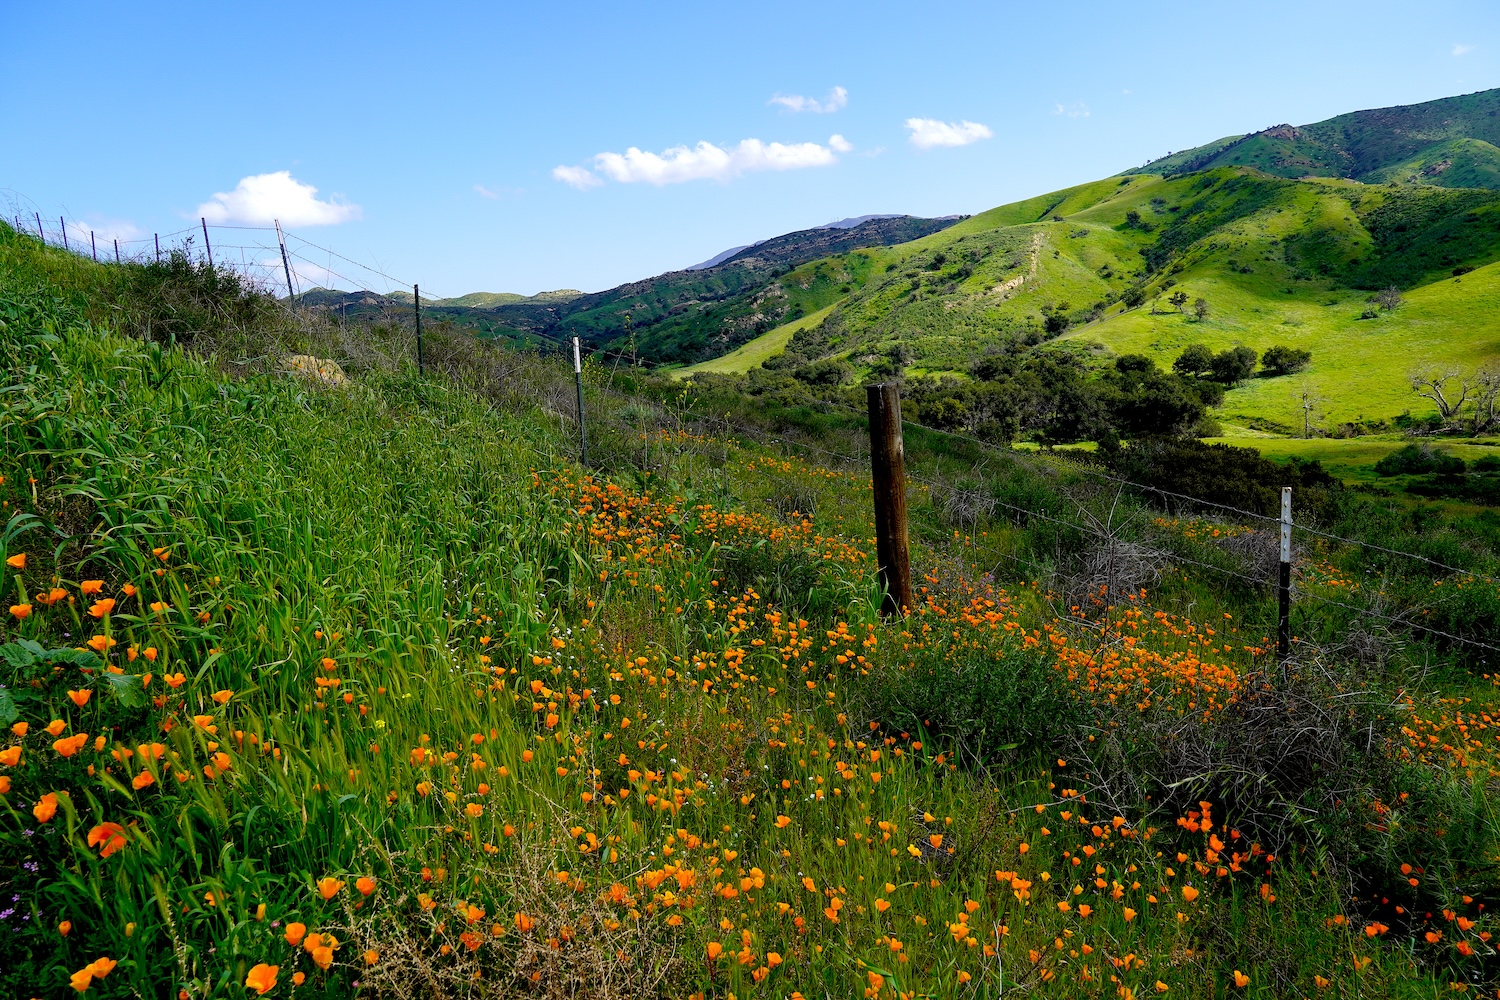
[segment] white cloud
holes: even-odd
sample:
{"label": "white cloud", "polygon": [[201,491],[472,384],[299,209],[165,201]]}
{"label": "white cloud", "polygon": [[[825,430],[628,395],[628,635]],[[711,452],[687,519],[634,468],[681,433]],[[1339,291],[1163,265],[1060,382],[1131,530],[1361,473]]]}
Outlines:
{"label": "white cloud", "polygon": [[472,189],[482,197],[491,200],[499,200],[501,196],[499,193],[492,191],[480,184],[475,184]]}
{"label": "white cloud", "polygon": [[831,113],[846,107],[848,102],[848,92],[843,86],[834,86],[824,101],[800,95],[775,94],[768,103],[781,106],[793,112]]}
{"label": "white cloud", "polygon": [[601,152],[593,158],[597,174],[582,166],[558,166],[551,172],[554,178],[581,189],[602,184],[600,175],[619,183],[650,183],[658,186],[704,179],[725,181],[746,173],[797,169],[831,165],[838,161],[833,149],[813,142],[786,144],[776,142],[766,143],[752,137],[727,148],[701,140],[695,147],[676,146],[655,154],[632,146],[623,153]]}
{"label": "white cloud", "polygon": [[1087,105],[1081,102],[1078,102],[1071,105],[1065,105],[1061,103],[1055,104],[1053,115],[1075,118],[1090,117],[1090,111]]}
{"label": "white cloud", "polygon": [[986,125],[966,120],[955,123],[925,118],[907,118],[904,124],[910,131],[909,142],[919,149],[962,146],[993,137],[993,133]]}
{"label": "white cloud", "polygon": [[828,141],[828,146],[834,151],[840,153],[847,153],[852,151],[854,147],[842,134],[833,134]]}
{"label": "white cloud", "polygon": [[1469,53],[1475,50],[1476,46],[1471,44],[1464,44],[1460,43],[1453,46],[1452,53],[1453,57],[1460,57]]}
{"label": "white cloud", "polygon": [[551,172],[552,177],[579,190],[583,190],[601,185],[603,181],[585,167],[577,166],[557,166]]}
{"label": "white cloud", "polygon": [[214,224],[240,223],[266,226],[277,219],[285,226],[331,225],[361,219],[362,208],[338,199],[324,201],[316,198],[317,188],[296,180],[286,170],[277,172],[243,177],[232,192],[214,194],[210,200],[198,206],[195,214]]}
{"label": "white cloud", "polygon": [[101,254],[105,253],[105,248],[109,248],[109,254],[113,253],[113,240],[124,242],[136,240],[147,234],[130,221],[109,219],[99,216],[92,216],[83,220],[74,220],[67,223],[68,238],[76,241],[82,246],[88,247],[91,231]]}

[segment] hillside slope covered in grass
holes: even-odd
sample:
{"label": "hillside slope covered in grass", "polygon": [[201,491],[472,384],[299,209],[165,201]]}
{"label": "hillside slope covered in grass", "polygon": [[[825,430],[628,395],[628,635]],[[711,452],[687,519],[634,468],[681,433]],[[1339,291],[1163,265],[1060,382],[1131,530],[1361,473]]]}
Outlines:
{"label": "hillside slope covered in grass", "polygon": [[1397,179],[1446,187],[1500,187],[1500,175],[1496,175],[1496,146],[1500,144],[1500,88],[1411,105],[1354,112],[1305,126],[1280,125],[1256,133],[1228,138],[1161,158],[1126,173],[1174,175],[1227,166],[1244,166],[1285,178],[1321,177],[1342,178],[1379,183]]}
{"label": "hillside slope covered in grass", "polygon": [[[674,271],[591,294],[565,290],[528,297],[485,292],[423,302],[430,316],[517,346],[566,341],[578,335],[590,349],[613,351],[650,364],[677,364],[714,358],[781,324],[825,307],[862,278],[859,249],[901,243],[949,227],[958,217],[928,219],[905,216],[878,216],[851,226],[818,228],[781,235],[747,247],[713,266]],[[301,295],[298,300],[344,320],[384,320],[410,308],[411,294],[338,293],[320,289]]]}
{"label": "hillside slope covered in grass", "polygon": [[[923,484],[911,490],[920,602],[904,620],[879,618],[865,469],[806,461],[788,432],[778,445],[593,384],[590,470],[570,463],[569,373],[549,361],[434,332],[433,374],[417,377],[394,327],[360,330],[296,315],[199,264],[95,266],[0,228],[0,493],[4,506],[0,713],[0,991],[15,996],[979,997],[1022,988],[1044,996],[1353,994],[1394,998],[1493,988],[1497,829],[1486,787],[1497,778],[1496,685],[1477,654],[1410,623],[1468,637],[1493,626],[1500,595],[1488,580],[1388,565],[1378,585],[1363,580],[1388,555],[1315,543],[1299,560],[1299,596],[1299,653],[1285,673],[1266,669],[1270,598],[1255,577],[1261,531],[1158,513],[1077,466],[1040,469],[1009,458],[959,493]],[[1495,572],[1495,529],[1330,497],[1324,516],[1357,520],[1384,540]],[[910,462],[933,483],[978,465],[967,444],[913,428]],[[291,374],[285,356],[306,351],[339,363],[348,381]],[[825,423],[823,452],[850,451],[842,430]],[[1112,524],[1106,545],[1077,524]]]}
{"label": "hillside slope covered in grass", "polygon": [[[1138,352],[1167,370],[1186,346],[1198,342],[1215,351],[1244,346],[1260,354],[1276,344],[1312,351],[1312,363],[1296,377],[1258,377],[1230,386],[1220,414],[1229,421],[1301,431],[1304,393],[1317,397],[1317,428],[1386,424],[1406,411],[1424,414],[1432,405],[1412,393],[1405,376],[1416,366],[1454,366],[1466,371],[1500,358],[1489,317],[1500,305],[1500,194],[1488,191],[1365,185],[1347,181],[1284,180],[1241,169],[1226,168],[1178,177],[1134,176],[1098,182],[987,212],[911,244],[870,251],[866,278],[837,302],[822,324],[804,326],[768,368],[816,384],[820,363],[841,362],[845,381],[884,371],[898,354],[907,373],[968,375],[977,357],[1061,349],[1097,367]],[[1371,300],[1377,289],[1399,288],[1402,304],[1388,311]],[[1202,298],[1202,317],[1189,307]]]}

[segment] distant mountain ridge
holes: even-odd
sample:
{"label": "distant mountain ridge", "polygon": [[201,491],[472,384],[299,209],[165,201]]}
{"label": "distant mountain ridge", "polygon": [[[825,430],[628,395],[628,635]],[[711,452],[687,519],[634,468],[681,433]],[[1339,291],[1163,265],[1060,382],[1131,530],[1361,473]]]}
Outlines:
{"label": "distant mountain ridge", "polygon": [[1500,92],[1499,88],[1412,105],[1352,112],[1304,126],[1278,125],[1255,133],[1226,137],[1205,145],[1172,154],[1124,172],[1128,175],[1160,174],[1168,177],[1226,166],[1246,166],[1283,178],[1323,177],[1351,179],[1371,183],[1405,182],[1445,187],[1482,187],[1500,190]]}
{"label": "distant mountain ridge", "polygon": [[[818,230],[845,230],[854,229],[868,222],[880,220],[905,219],[915,219],[916,217],[901,214],[870,214],[826,223],[801,232],[809,233]],[[705,270],[727,262],[739,256],[745,251],[758,247],[771,240],[762,240],[754,243],[730,248],[698,264],[692,265],[684,269],[688,271]],[[958,221],[962,216],[952,215],[940,217],[933,221],[953,220]]]}
{"label": "distant mountain ridge", "polygon": [[[650,363],[693,362],[722,354],[784,322],[820,310],[847,293],[860,267],[858,250],[904,243],[939,232],[962,220],[962,215],[931,219],[902,215],[879,215],[849,219],[771,238],[721,254],[716,262],[651,277],[595,293],[561,290],[527,297],[508,293],[473,293],[449,299],[423,299],[424,315],[464,326],[482,335],[525,343],[556,342],[580,335],[591,347],[630,351]],[[315,288],[299,296],[300,302],[351,318],[411,309],[411,293],[347,293]]]}

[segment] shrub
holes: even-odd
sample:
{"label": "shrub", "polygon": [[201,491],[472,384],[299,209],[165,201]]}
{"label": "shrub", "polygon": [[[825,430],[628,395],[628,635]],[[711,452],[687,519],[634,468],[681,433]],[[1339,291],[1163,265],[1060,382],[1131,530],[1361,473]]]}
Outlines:
{"label": "shrub", "polygon": [[1276,345],[1266,350],[1261,358],[1261,363],[1268,373],[1275,376],[1292,374],[1305,369],[1313,357],[1310,351],[1281,345]]}
{"label": "shrub", "polygon": [[1212,378],[1216,381],[1231,384],[1248,378],[1254,370],[1257,358],[1256,352],[1248,347],[1240,346],[1214,355],[1210,368]]}
{"label": "shrub", "polygon": [[1196,343],[1188,346],[1173,363],[1173,368],[1178,374],[1189,376],[1198,376],[1211,371],[1214,355],[1206,346],[1200,343]]}
{"label": "shrub", "polygon": [[1462,475],[1466,467],[1463,460],[1425,442],[1410,444],[1380,459],[1373,467],[1379,476],[1438,474],[1443,475]]}

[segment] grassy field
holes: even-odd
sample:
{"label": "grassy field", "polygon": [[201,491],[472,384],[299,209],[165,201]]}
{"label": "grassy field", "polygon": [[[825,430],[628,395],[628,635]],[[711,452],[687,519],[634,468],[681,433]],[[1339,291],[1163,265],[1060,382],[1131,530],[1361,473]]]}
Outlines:
{"label": "grassy field", "polygon": [[821,323],[835,307],[830,305],[772,330],[718,358],[673,371],[673,377],[690,377],[694,372],[711,372],[725,374],[740,374],[760,365],[766,360],[782,352],[794,333]]}
{"label": "grassy field", "polygon": [[[1382,458],[1409,445],[1412,439],[1403,435],[1390,434],[1341,439],[1325,438],[1302,439],[1265,436],[1230,436],[1206,439],[1209,443],[1221,443],[1254,448],[1269,458],[1280,461],[1295,457],[1304,460],[1317,460],[1334,475],[1349,482],[1379,482],[1380,478],[1374,471],[1374,465]],[[1443,439],[1431,442],[1437,447],[1468,462],[1487,456],[1500,455],[1500,440],[1493,438],[1459,440]]]}
{"label": "grassy field", "polygon": [[[599,389],[588,470],[571,464],[570,374],[560,365],[479,345],[448,363],[438,329],[429,378],[370,339],[341,343],[262,302],[212,292],[279,331],[257,350],[331,353],[351,379],[334,385],[218,356],[205,319],[194,353],[149,340],[132,287],[184,306],[187,287],[218,288],[201,270],[100,269],[0,230],[0,346],[8,373],[0,411],[4,586],[15,596],[1,626],[0,989],[8,996],[778,997],[1245,996],[1425,997],[1495,990],[1496,822],[1486,790],[1500,774],[1495,680],[1419,631],[1370,640],[1378,666],[1341,646],[1366,602],[1482,622],[1500,606],[1500,592],[1471,578],[1393,577],[1366,589],[1358,551],[1318,548],[1299,570],[1300,588],[1344,603],[1300,606],[1299,655],[1276,689],[1268,681],[1269,598],[1256,584],[1200,570],[1250,566],[1219,542],[1245,529],[1166,516],[1072,471],[990,459],[983,489],[1033,518],[962,510],[924,481],[911,495],[918,604],[905,619],[880,617],[866,471],[825,465]],[[1167,556],[1144,584],[1097,592],[1087,537],[1055,521],[1123,518],[1131,543]],[[909,461],[926,475],[979,465],[953,443],[913,430]],[[1386,511],[1382,539],[1446,546],[1450,536]],[[1465,558],[1494,559],[1474,535]]]}

